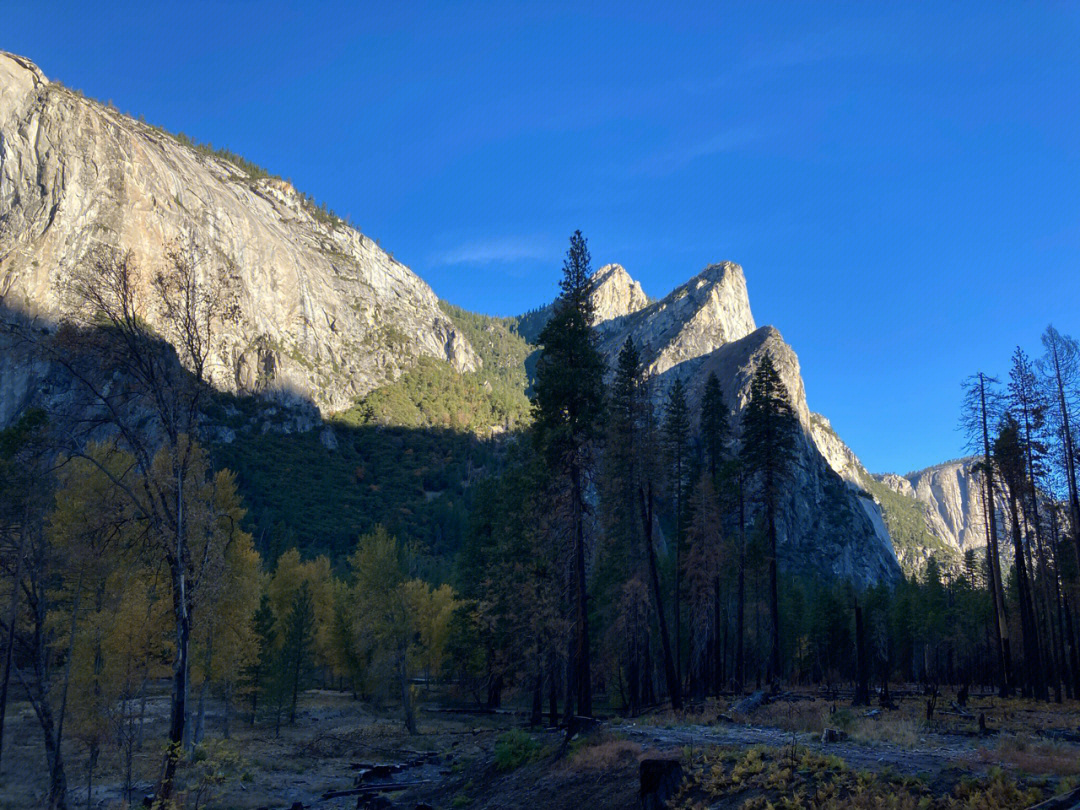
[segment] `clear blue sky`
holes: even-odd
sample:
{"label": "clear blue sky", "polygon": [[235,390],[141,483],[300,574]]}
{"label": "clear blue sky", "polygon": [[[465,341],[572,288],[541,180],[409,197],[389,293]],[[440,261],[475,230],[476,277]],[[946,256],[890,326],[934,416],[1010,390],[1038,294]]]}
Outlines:
{"label": "clear blue sky", "polygon": [[8,0],[4,5],[0,47],[31,57],[50,76],[158,124],[239,152],[347,215],[454,303],[492,314],[515,314],[552,298],[568,234],[580,227],[589,239],[595,265],[618,260],[656,297],[716,260],[734,260],[745,266],[756,320],[777,326],[800,356],[811,408],[824,413],[872,471],[907,471],[962,453],[956,425],[960,380],[979,368],[1001,373],[1017,343],[1034,352],[1046,323],[1080,336],[1080,3],[707,3],[697,6],[555,3],[309,3],[113,4],[110,10]]}

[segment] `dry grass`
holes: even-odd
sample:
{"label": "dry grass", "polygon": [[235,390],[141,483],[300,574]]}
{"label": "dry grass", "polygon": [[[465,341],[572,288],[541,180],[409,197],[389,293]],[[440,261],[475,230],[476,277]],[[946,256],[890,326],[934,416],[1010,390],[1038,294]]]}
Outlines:
{"label": "dry grass", "polygon": [[833,810],[987,810],[1027,807],[1043,798],[1042,789],[1011,779],[998,769],[985,779],[965,779],[950,787],[933,788],[919,778],[884,771],[875,773],[850,769],[840,758],[810,752],[756,746],[748,749],[723,747],[706,750],[687,764],[687,776],[679,793],[670,805],[679,810],[703,810],[707,808],[740,808],[744,810],[805,810],[826,808]]}
{"label": "dry grass", "polygon": [[568,767],[581,771],[595,771],[612,769],[629,762],[637,760],[641,756],[642,748],[638,743],[627,740],[611,738],[599,740],[595,744],[584,745],[577,749],[568,760]]}
{"label": "dry grass", "polygon": [[820,733],[826,725],[836,725],[825,721],[829,711],[829,706],[821,701],[780,702],[768,703],[747,717],[733,714],[733,718],[739,721],[751,722],[756,725],[771,726],[788,731]]}
{"label": "dry grass", "polygon": [[1080,776],[1080,761],[1075,748],[1054,742],[1033,740],[1011,734],[1004,735],[991,747],[979,749],[978,756],[981,761],[1003,767],[1014,769],[1024,774],[1059,776]]}

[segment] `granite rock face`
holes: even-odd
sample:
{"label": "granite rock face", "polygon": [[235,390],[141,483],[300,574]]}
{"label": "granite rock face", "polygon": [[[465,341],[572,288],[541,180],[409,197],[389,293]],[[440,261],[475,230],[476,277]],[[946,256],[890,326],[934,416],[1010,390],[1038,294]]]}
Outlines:
{"label": "granite rock face", "polygon": [[637,312],[647,306],[650,302],[639,283],[632,279],[626,270],[619,264],[610,264],[602,267],[593,274],[592,279],[593,290],[591,298],[594,307],[593,324],[596,325]]}
{"label": "granite rock face", "polygon": [[[145,285],[159,266],[169,245],[191,239],[206,258],[202,272],[221,275],[239,317],[219,326],[220,342],[210,361],[209,375],[216,388],[240,393],[259,392],[312,403],[324,412],[347,408],[355,398],[391,380],[423,355],[444,360],[460,371],[476,369],[481,362],[466,339],[440,310],[429,286],[364,235],[317,208],[286,181],[263,176],[229,160],[185,145],[174,137],[51,82],[28,60],[0,52],[0,304],[9,312],[55,322],[80,316],[64,293],[70,278],[81,270],[91,249],[104,245],[131,251]],[[36,382],[21,370],[0,359],[0,390],[15,398]],[[149,307],[144,317],[167,338],[170,327]]]}
{"label": "granite rock face", "polygon": [[[927,515],[927,526],[930,532],[959,553],[972,549],[986,548],[986,537],[983,480],[975,468],[980,459],[969,457],[947,462],[905,475],[888,474],[875,476],[883,483],[898,493],[911,497],[928,506]],[[999,512],[1004,505],[998,504]]]}

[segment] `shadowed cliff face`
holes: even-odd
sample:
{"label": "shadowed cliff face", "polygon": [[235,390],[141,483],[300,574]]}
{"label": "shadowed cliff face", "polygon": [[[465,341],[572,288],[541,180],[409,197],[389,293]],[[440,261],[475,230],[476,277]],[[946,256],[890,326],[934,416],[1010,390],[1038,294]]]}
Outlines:
{"label": "shadowed cliff face", "polygon": [[[436,296],[424,282],[362,234],[315,207],[287,183],[182,144],[179,140],[53,83],[25,59],[0,52],[0,299],[11,309],[56,320],[78,316],[63,292],[92,249],[102,244],[131,251],[147,285],[171,243],[194,241],[203,257],[203,271],[222,278],[237,317],[220,325],[221,343],[210,362],[210,379],[219,389],[241,393],[257,391],[310,400],[323,410],[340,410],[426,355],[447,361],[460,371],[475,369],[480,363],[470,344],[439,309]],[[150,308],[144,317],[167,338],[170,325]]]}

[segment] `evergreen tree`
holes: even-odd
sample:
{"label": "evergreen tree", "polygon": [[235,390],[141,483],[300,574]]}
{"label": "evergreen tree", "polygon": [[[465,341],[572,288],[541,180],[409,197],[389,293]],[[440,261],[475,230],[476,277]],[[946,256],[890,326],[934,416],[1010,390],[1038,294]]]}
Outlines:
{"label": "evergreen tree", "polygon": [[1027,490],[1026,456],[1021,437],[1021,428],[1011,413],[1006,413],[994,445],[994,459],[995,469],[1001,478],[1010,520],[1014,553],[1014,567],[1013,572],[1016,582],[1021,619],[1021,630],[1024,653],[1024,695],[1045,698],[1045,680],[1042,676],[1037,625],[1034,609],[1029,568],[1025,555],[1023,536],[1022,502]]}
{"label": "evergreen tree", "polygon": [[664,428],[663,433],[667,465],[669,497],[673,507],[675,521],[673,610],[674,618],[676,672],[681,684],[682,678],[682,614],[681,610],[682,572],[682,552],[685,541],[686,515],[685,500],[690,463],[689,459],[690,423],[684,384],[677,378],[669,390],[664,410]]}
{"label": "evergreen tree", "polygon": [[264,593],[261,598],[260,605],[254,616],[254,628],[258,646],[258,654],[248,669],[247,678],[251,696],[251,723],[254,724],[257,720],[259,708],[259,700],[267,691],[268,679],[273,669],[277,654],[276,645],[277,641],[276,620],[268,595]]}
{"label": "evergreen tree", "polygon": [[314,638],[315,618],[312,599],[308,583],[304,582],[297,593],[285,624],[283,639],[283,654],[289,686],[290,704],[289,721],[290,725],[295,723],[297,702],[300,689],[304,687],[311,673],[312,661],[312,647]]}
{"label": "evergreen tree", "polygon": [[639,356],[632,339],[628,337],[619,353],[611,387],[601,500],[605,530],[603,556],[594,588],[601,608],[595,612],[608,629],[608,656],[617,661],[625,680],[625,703],[632,714],[637,714],[642,706],[645,679],[650,666],[649,651],[650,603],[641,526],[635,507],[640,476],[639,456],[643,450],[642,431],[644,399]]}
{"label": "evergreen tree", "polygon": [[964,383],[965,397],[960,426],[967,434],[969,448],[982,457],[975,470],[983,482],[980,490],[986,536],[986,558],[988,585],[991,592],[995,633],[996,665],[1000,697],[1010,696],[1012,688],[1012,656],[1001,571],[998,537],[994,470],[991,453],[990,424],[994,414],[998,411],[997,380],[979,372]]}
{"label": "evergreen tree", "polygon": [[1033,368],[1026,354],[1018,346],[1014,353],[1009,383],[1010,409],[1017,417],[1027,470],[1027,493],[1023,500],[1025,516],[1029,531],[1029,541],[1034,540],[1037,563],[1031,569],[1033,596],[1037,615],[1040,607],[1043,615],[1040,625],[1045,631],[1045,636],[1040,632],[1040,640],[1047,640],[1041,655],[1046,664],[1046,676],[1053,686],[1057,703],[1062,699],[1058,665],[1062,654],[1059,650],[1053,620],[1056,605],[1049,588],[1050,572],[1045,546],[1044,536],[1046,532],[1041,513],[1039,492],[1045,479],[1047,447],[1045,442],[1046,416],[1047,406]]}
{"label": "evergreen tree", "polygon": [[573,683],[567,695],[576,695],[577,713],[588,716],[592,711],[585,524],[588,505],[585,496],[592,467],[594,443],[600,438],[604,401],[603,381],[604,363],[594,344],[591,328],[593,309],[590,297],[590,257],[584,237],[577,230],[571,238],[560,284],[561,294],[554,306],[554,313],[539,337],[542,346],[537,364],[534,391],[535,434],[552,473],[563,482],[569,492],[570,510],[568,532],[572,548],[572,586],[575,622],[571,671]]}
{"label": "evergreen tree", "polygon": [[720,585],[721,569],[724,562],[720,534],[720,518],[718,501],[710,476],[701,474],[692,492],[692,512],[687,531],[687,552],[683,561],[689,601],[690,649],[690,664],[689,669],[690,687],[698,698],[703,697],[706,686],[710,683],[710,670],[719,666],[717,650],[720,630]]}
{"label": "evergreen tree", "polygon": [[705,382],[701,403],[700,429],[708,473],[715,483],[724,458],[729,436],[729,416],[719,381],[714,372],[710,372]]}
{"label": "evergreen tree", "polygon": [[756,479],[758,499],[764,514],[767,537],[767,554],[771,627],[771,651],[769,661],[769,676],[774,679],[781,677],[780,626],[777,561],[777,519],[784,485],[789,478],[794,456],[796,434],[798,423],[786,389],[775,367],[770,354],[766,351],[759,364],[750,385],[750,398],[743,415],[742,428],[742,455],[748,471]]}

